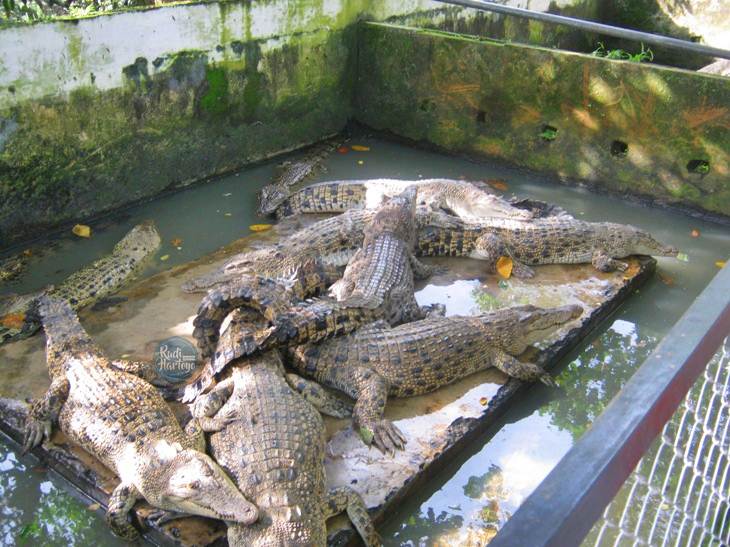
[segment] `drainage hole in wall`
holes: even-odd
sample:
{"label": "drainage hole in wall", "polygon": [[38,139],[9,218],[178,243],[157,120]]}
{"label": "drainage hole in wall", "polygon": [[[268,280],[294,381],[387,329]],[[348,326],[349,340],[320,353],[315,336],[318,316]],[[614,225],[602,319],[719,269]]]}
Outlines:
{"label": "drainage hole in wall", "polygon": [[481,110],[479,110],[476,115],[476,121],[480,123],[485,123],[486,119],[486,115],[485,111]]}
{"label": "drainage hole in wall", "polygon": [[705,160],[694,159],[689,161],[687,165],[687,169],[690,173],[703,174],[703,175],[709,173],[710,169],[710,165],[709,162]]}
{"label": "drainage hole in wall", "polygon": [[612,156],[617,157],[626,157],[628,153],[628,144],[622,141],[618,140],[614,140],[611,144],[610,152]]}
{"label": "drainage hole in wall", "polygon": [[539,135],[544,141],[552,141],[556,139],[558,131],[556,127],[549,125],[543,125],[541,132]]}

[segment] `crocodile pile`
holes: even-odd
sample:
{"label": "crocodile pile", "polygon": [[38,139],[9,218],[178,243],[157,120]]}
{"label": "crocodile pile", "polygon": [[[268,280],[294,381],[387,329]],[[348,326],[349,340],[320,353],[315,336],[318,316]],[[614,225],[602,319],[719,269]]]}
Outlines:
{"label": "crocodile pile", "polygon": [[580,221],[558,207],[532,200],[502,199],[480,183],[448,179],[331,181],[302,187],[303,182],[319,170],[339,142],[331,141],[312,149],[305,159],[287,164],[272,185],[261,191],[259,213],[285,217],[314,213],[342,213],[303,227],[274,245],[233,256],[213,272],[183,284],[184,292],[205,292],[193,323],[193,335],[205,360],[199,374],[186,386],[182,398],[193,416],[183,429],[156,387],[148,383],[150,364],[107,359],[80,326],[74,311],[110,293],[128,279],[158,247],[161,239],[151,223],[138,226],[108,256],[74,275],[58,287],[17,299],[7,312],[23,315],[22,329],[0,331],[3,340],[30,334],[43,325],[47,339],[47,359],[51,385],[45,396],[33,405],[26,426],[25,450],[50,437],[53,424],[116,473],[121,481],[109,500],[107,517],[113,532],[130,540],[139,532],[126,518],[138,497],[160,509],[226,520],[230,546],[326,545],[326,519],[344,510],[368,547],[381,544],[362,498],[351,488],[327,489],[324,463],[326,443],[323,414],[352,420],[352,427],[364,443],[386,454],[405,449],[410,439],[385,415],[388,398],[426,394],[487,368],[496,368],[512,379],[556,385],[550,374],[534,361],[525,361],[524,350],[560,329],[566,329],[585,312],[579,305],[544,308],[522,305],[472,316],[444,316],[444,306],[419,307],[414,291],[415,280],[428,278],[435,270],[420,257],[471,257],[482,261],[485,271],[494,272],[505,259],[516,277],[535,277],[537,265],[590,263],[599,271],[626,270],[621,259],[633,254],[675,255],[677,251],[633,226]]}

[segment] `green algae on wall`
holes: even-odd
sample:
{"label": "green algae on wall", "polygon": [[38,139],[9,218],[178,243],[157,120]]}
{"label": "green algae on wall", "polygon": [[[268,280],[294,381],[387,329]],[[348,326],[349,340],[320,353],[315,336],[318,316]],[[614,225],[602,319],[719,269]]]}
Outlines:
{"label": "green algae on wall", "polygon": [[276,40],[226,45],[225,60],[214,61],[206,51],[184,51],[154,59],[139,58],[122,69],[125,86],[103,91],[91,85],[78,87],[67,98],[59,97],[23,102],[0,112],[0,245],[45,227],[118,207],[134,200],[151,197],[168,188],[181,186],[317,140],[342,130],[351,115],[351,95],[355,79],[353,52],[355,28],[335,32],[323,31],[293,37],[283,44]]}
{"label": "green algae on wall", "polygon": [[[367,22],[360,33],[356,116],[362,123],[416,140],[425,140],[449,150],[502,159],[535,170],[557,174],[563,178],[589,181],[612,191],[642,195],[669,202],[684,203],[730,216],[730,79],[667,68],[597,58],[527,46],[497,43],[472,37]],[[706,161],[710,168],[692,169]]]}

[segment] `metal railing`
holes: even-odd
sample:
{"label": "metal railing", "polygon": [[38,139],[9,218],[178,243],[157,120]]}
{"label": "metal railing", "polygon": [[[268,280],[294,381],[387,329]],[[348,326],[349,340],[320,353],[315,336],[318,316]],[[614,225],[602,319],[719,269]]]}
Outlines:
{"label": "metal railing", "polygon": [[583,546],[636,545],[730,545],[730,436],[728,432],[730,424],[730,336],[697,381],[672,418],[664,427],[660,436],[641,461],[584,542]]}
{"label": "metal railing", "polygon": [[[587,432],[572,448],[511,518],[491,543],[489,547],[522,546],[568,546],[580,544],[660,433],[672,431],[673,425],[665,426],[682,402],[689,408],[694,408],[693,398],[684,399],[700,375],[714,379],[707,366],[724,340],[730,335],[730,268],[724,267],[713,279]],[[679,431],[702,432],[706,438],[703,442],[719,449],[700,461],[702,466],[717,464],[721,486],[727,490],[728,459],[727,454],[728,402],[727,375],[716,380],[700,382],[699,386],[709,385],[712,412],[721,414],[717,418],[703,416],[701,412],[693,410]],[[683,482],[678,493],[661,492],[669,497],[669,513],[682,525],[704,527],[704,521],[695,521],[694,515],[704,511],[711,513],[711,496],[692,497],[690,489]],[[700,484],[700,492],[716,492],[714,467],[708,474],[706,489],[703,482],[705,473],[695,472],[694,463],[703,453],[697,454],[693,442],[679,449],[677,472]],[[723,496],[715,496],[720,527],[717,534],[727,534],[727,491]],[[704,419],[715,420],[719,431],[710,431]],[[619,516],[616,525],[626,527],[628,521]],[[666,445],[676,446],[668,435]],[[721,357],[720,368],[727,372]],[[677,540],[665,535],[671,543]],[[662,524],[658,520],[655,529]]]}
{"label": "metal railing", "polygon": [[688,52],[697,53],[719,58],[730,59],[730,51],[706,45],[656,34],[648,33],[560,15],[536,11],[479,0],[436,0],[440,2],[513,16],[577,28],[584,31],[597,33],[603,35],[638,41],[647,44],[666,47]]}

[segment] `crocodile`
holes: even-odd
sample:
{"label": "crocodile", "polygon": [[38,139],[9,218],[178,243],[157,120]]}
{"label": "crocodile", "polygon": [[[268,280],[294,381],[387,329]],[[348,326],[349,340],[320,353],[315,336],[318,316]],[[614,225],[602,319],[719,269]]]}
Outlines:
{"label": "crocodile", "polygon": [[323,168],[323,163],[342,142],[338,139],[331,139],[311,147],[303,158],[293,161],[288,161],[279,165],[273,182],[262,188],[259,194],[258,215],[272,215],[280,203],[288,197],[291,192],[291,188],[300,184],[312,177]]}
{"label": "crocodile", "polygon": [[512,203],[492,193],[484,183],[447,179],[430,179],[410,180],[388,179],[372,179],[370,180],[351,180],[324,182],[307,186],[291,194],[276,210],[277,218],[283,218],[304,213],[329,213],[342,212],[349,209],[376,208],[387,198],[399,193],[409,186],[417,186],[417,203],[432,209],[442,209],[467,220],[480,220],[486,218],[509,218],[526,220],[532,218],[531,210],[514,207]]}
{"label": "crocodile", "polygon": [[248,501],[221,468],[201,450],[204,440],[199,424],[194,420],[183,430],[169,407],[151,384],[124,370],[124,361],[110,362],[87,334],[67,301],[45,295],[38,299],[37,310],[47,338],[46,353],[51,384],[44,397],[33,404],[26,425],[24,452],[51,437],[52,424],[56,421],[67,437],[98,459],[116,473],[120,481],[108,500],[107,519],[113,532],[124,538],[132,539],[139,534],[127,517],[136,500],[142,498],[161,509],[250,524],[258,518],[257,508]]}
{"label": "crocodile", "polygon": [[410,188],[389,200],[377,210],[371,223],[365,228],[363,244],[348,264],[342,278],[330,287],[331,298],[310,299],[295,305],[281,282],[259,276],[255,278],[245,277],[241,283],[232,282],[210,290],[203,300],[193,323],[195,327],[193,334],[204,357],[221,358],[221,352],[214,352],[221,324],[226,316],[235,308],[243,306],[260,313],[270,324],[269,328],[259,329],[242,341],[242,356],[281,344],[312,342],[350,332],[363,323],[383,318],[392,324],[423,318],[425,313],[417,304],[414,295],[414,275],[425,277],[430,273],[430,269],[416,260],[411,250],[415,240],[415,187]]}
{"label": "crocodile", "polygon": [[549,385],[555,385],[550,375],[534,363],[518,361],[515,357],[524,352],[527,347],[582,314],[583,309],[575,304],[543,310],[533,306],[520,306],[472,316],[432,317],[391,328],[385,321],[377,321],[346,336],[288,349],[288,364],[296,371],[326,386],[340,390],[356,400],[353,415],[353,426],[367,445],[373,444],[383,452],[404,448],[406,439],[396,426],[383,417],[387,396],[405,397],[425,394],[486,368],[495,367],[512,377],[531,382],[538,380]]}
{"label": "crocodile", "polygon": [[511,257],[513,265],[512,275],[524,278],[534,277],[534,270],[529,266],[549,264],[569,264],[590,263],[599,271],[606,272],[615,270],[626,271],[628,264],[618,259],[634,255],[677,256],[677,248],[661,243],[648,233],[633,226],[606,222],[586,222],[567,215],[560,214],[525,222],[503,219],[493,219],[476,223],[463,223],[460,229],[444,230],[436,226],[429,226],[419,232],[417,254],[428,256],[466,256],[485,261],[487,265],[487,271],[495,272],[497,261],[502,257]]}
{"label": "crocodile", "polygon": [[[326,490],[325,458],[325,427],[318,410],[291,387],[296,383],[298,390],[305,393],[312,387],[327,393],[315,383],[305,387],[306,381],[285,372],[277,350],[271,350],[248,358],[232,366],[230,376],[216,385],[212,391],[198,398],[192,408],[193,415],[198,419],[203,430],[210,432],[209,441],[210,453],[234,479],[245,496],[256,504],[260,512],[258,523],[248,526],[232,523],[228,525],[228,543],[232,546],[250,547],[289,546],[325,546],[327,542],[326,519],[345,510],[367,546],[382,545],[369,516],[366,506],[358,494],[347,486]],[[343,408],[320,400],[318,406],[321,411],[339,417],[350,415]]]}
{"label": "crocodile", "polygon": [[32,315],[27,312],[40,295],[46,293],[53,297],[68,302],[74,310],[89,306],[115,292],[141,271],[150,257],[154,255],[160,246],[161,238],[153,222],[147,221],[133,227],[115,246],[110,254],[75,272],[56,287],[48,287],[36,293],[14,297],[0,311],[0,344],[6,341],[28,337],[40,330],[40,323],[32,319]]}

